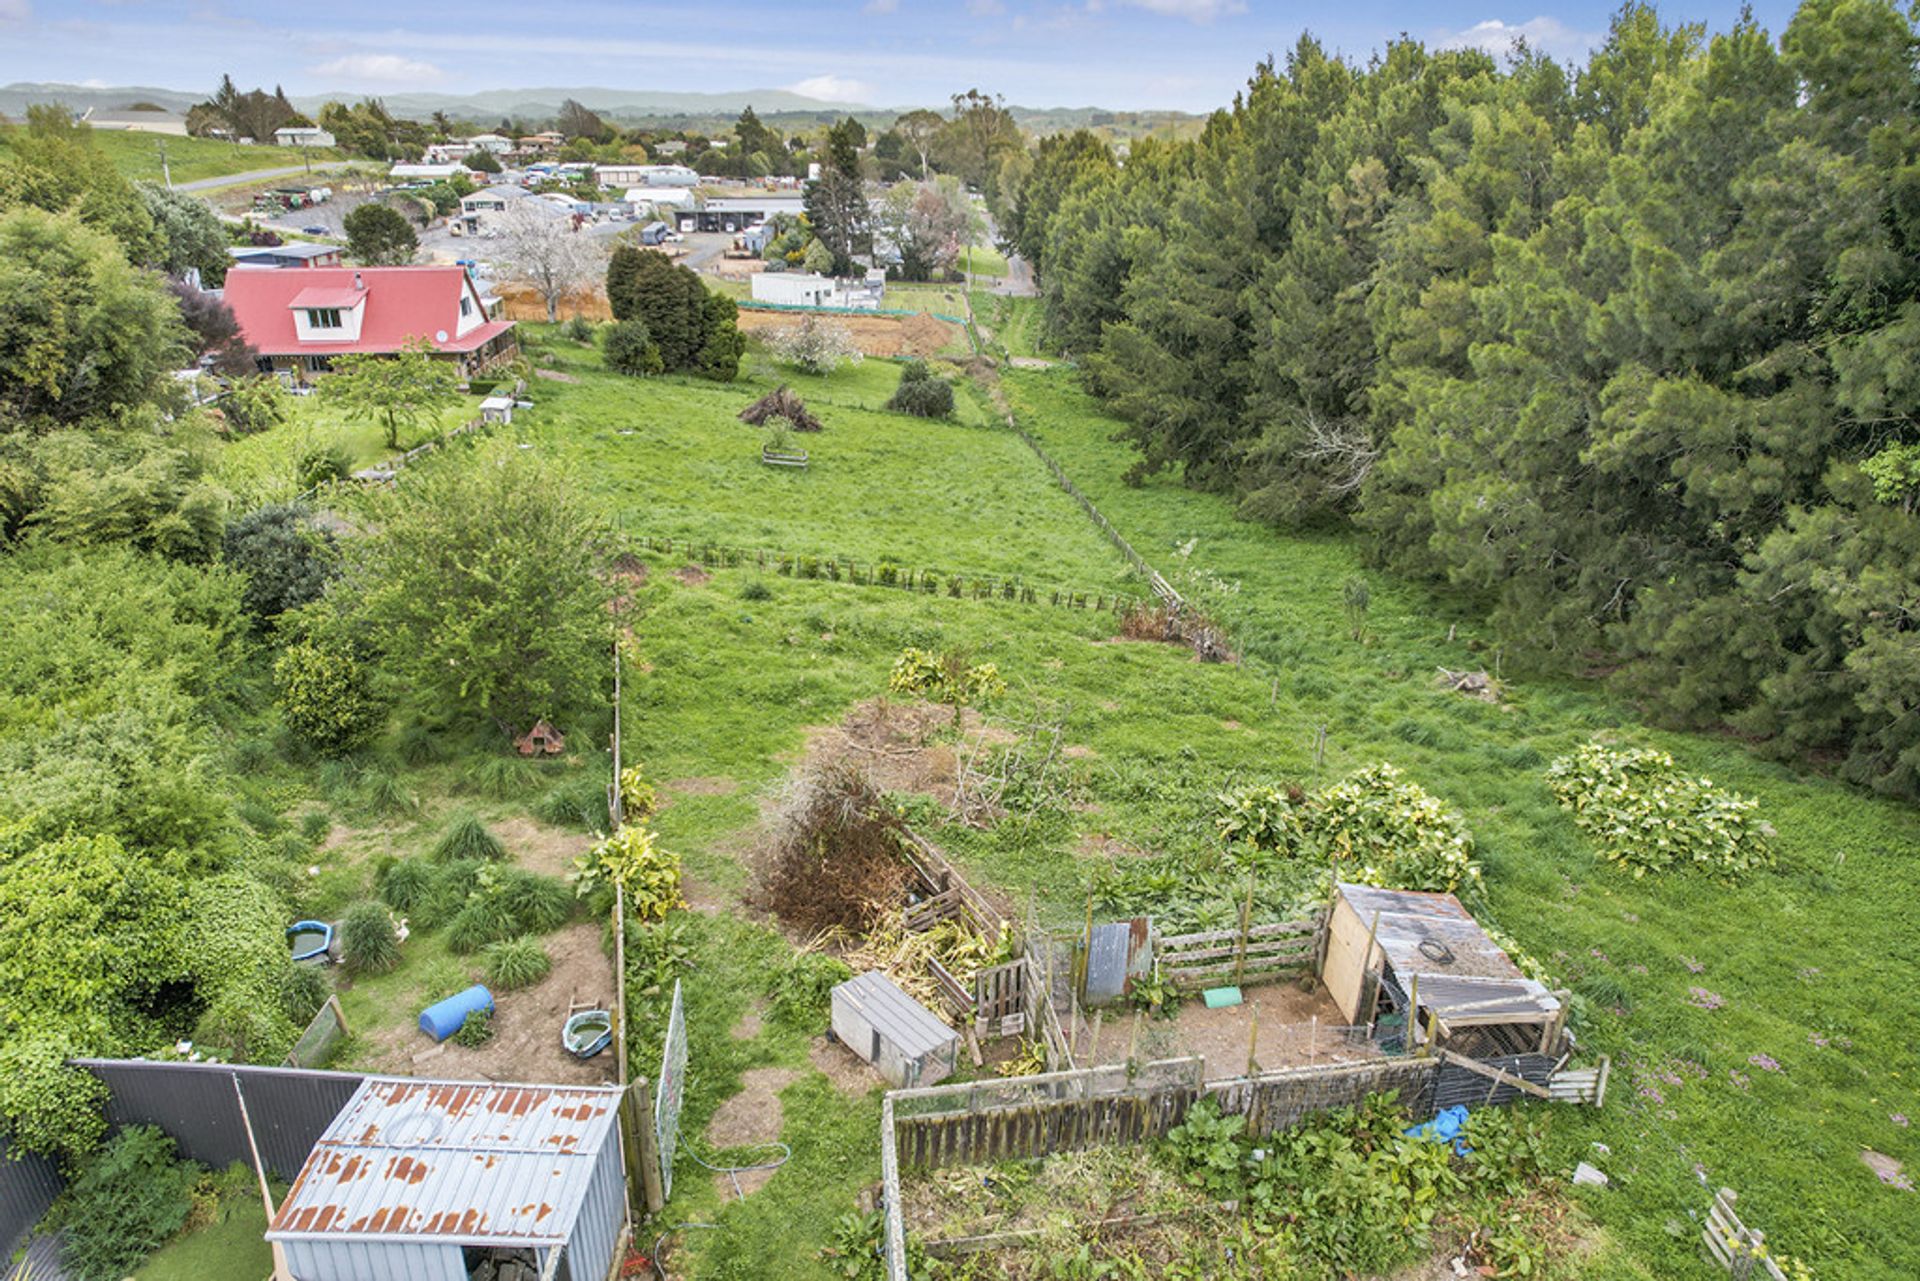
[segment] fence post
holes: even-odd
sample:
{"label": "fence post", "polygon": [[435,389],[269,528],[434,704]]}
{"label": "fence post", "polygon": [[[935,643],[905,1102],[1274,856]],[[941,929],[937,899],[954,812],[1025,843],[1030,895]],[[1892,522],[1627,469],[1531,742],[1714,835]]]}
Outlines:
{"label": "fence post", "polygon": [[[627,1166],[627,1189],[631,1217],[637,1222],[658,1212],[664,1205],[657,1138],[653,1126],[651,1085],[647,1078],[639,1078],[628,1084],[623,1093],[619,1109],[623,1151]],[[639,1184],[634,1183],[636,1167],[639,1175]]]}

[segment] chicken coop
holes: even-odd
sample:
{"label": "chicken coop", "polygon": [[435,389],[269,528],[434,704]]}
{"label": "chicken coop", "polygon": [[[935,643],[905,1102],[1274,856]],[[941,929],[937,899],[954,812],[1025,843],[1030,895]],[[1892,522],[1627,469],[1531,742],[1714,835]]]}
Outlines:
{"label": "chicken coop", "polygon": [[1564,1034],[1564,997],[1525,975],[1452,894],[1388,890],[1341,882],[1335,888],[1321,978],[1349,1024],[1367,1027],[1388,1048],[1446,1050],[1478,1060],[1512,1056],[1558,1056]]}
{"label": "chicken coop", "polygon": [[933,1085],[951,1074],[957,1063],[959,1035],[880,971],[870,971],[836,986],[831,993],[831,1025],[834,1035],[852,1052],[869,1063],[895,1088]]}

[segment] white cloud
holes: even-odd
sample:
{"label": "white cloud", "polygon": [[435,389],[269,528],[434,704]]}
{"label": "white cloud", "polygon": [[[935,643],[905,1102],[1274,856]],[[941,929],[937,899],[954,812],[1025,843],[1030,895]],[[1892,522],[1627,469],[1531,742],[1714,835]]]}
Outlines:
{"label": "white cloud", "polygon": [[1542,15],[1516,25],[1497,19],[1488,19],[1459,32],[1440,32],[1433,43],[1440,48],[1478,47],[1496,56],[1508,53],[1516,39],[1524,39],[1530,48],[1558,59],[1581,58],[1604,41],[1604,34],[1576,30],[1557,19]]}
{"label": "white cloud", "polygon": [[[1123,6],[1142,9],[1159,15],[1182,18],[1195,23],[1209,23],[1221,16],[1242,14],[1248,10],[1244,0],[1116,0]],[[1098,9],[1098,0],[1092,6]]]}
{"label": "white cloud", "polygon": [[899,0],[869,0],[862,8],[863,13],[871,15],[880,15],[891,14],[897,11],[899,7]]}
{"label": "white cloud", "polygon": [[399,55],[362,53],[342,56],[312,67],[315,75],[340,77],[350,80],[402,85],[436,82],[444,78],[444,73],[432,63]]}
{"label": "white cloud", "polygon": [[874,91],[872,86],[862,81],[827,74],[802,80],[786,87],[790,92],[830,102],[853,103],[864,103],[872,98]]}
{"label": "white cloud", "polygon": [[32,13],[31,0],[0,0],[0,24],[23,23],[31,19]]}

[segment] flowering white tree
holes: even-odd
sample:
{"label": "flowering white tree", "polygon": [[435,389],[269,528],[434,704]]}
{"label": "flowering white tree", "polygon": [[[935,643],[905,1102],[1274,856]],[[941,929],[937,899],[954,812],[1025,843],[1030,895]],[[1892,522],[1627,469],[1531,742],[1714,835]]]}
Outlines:
{"label": "flowering white tree", "polygon": [[531,199],[514,202],[489,221],[501,232],[496,262],[506,278],[528,286],[545,301],[549,323],[557,320],[559,300],[597,278],[604,268],[604,246],[594,237],[574,227],[572,218],[556,208],[541,209]]}

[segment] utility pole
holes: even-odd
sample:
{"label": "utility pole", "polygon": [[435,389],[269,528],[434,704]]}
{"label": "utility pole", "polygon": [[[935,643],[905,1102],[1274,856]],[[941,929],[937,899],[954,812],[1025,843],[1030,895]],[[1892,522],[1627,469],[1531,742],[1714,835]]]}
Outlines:
{"label": "utility pole", "polygon": [[160,163],[163,171],[163,178],[166,186],[169,190],[173,189],[165,146],[164,137],[157,140],[157,145]]}

